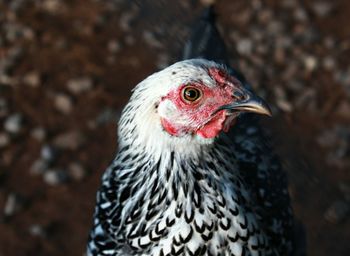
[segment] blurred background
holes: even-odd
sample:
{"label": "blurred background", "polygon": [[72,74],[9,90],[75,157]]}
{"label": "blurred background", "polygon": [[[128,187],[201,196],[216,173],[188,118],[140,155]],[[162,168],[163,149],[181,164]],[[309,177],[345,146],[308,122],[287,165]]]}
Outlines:
{"label": "blurred background", "polygon": [[[116,150],[117,122],[122,108],[129,98],[131,89],[148,75],[178,60],[192,24],[196,21],[206,1],[51,0],[0,0],[0,255],[83,255],[101,175],[114,156]],[[350,247],[350,44],[350,1],[302,0],[219,0],[216,7],[219,28],[226,42],[232,63],[240,68],[257,92],[273,106],[274,118],[264,120],[263,125],[273,138],[276,150],[281,156],[289,176],[291,196],[296,215],[304,224],[307,234],[309,255],[349,255]]]}

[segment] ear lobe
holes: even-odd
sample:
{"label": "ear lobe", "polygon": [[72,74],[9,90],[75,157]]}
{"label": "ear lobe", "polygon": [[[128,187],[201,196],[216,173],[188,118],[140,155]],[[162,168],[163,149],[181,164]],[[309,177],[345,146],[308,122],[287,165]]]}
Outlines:
{"label": "ear lobe", "polygon": [[181,127],[178,123],[180,120],[180,118],[178,118],[178,111],[176,107],[173,103],[173,102],[167,99],[163,99],[159,104],[158,107],[158,116],[159,114],[161,124],[164,130],[169,134],[173,136],[179,136],[183,133],[183,129]]}
{"label": "ear lobe", "polygon": [[168,99],[164,99],[159,103],[158,104],[157,110],[160,117],[163,118],[169,118],[175,115],[177,110],[176,106],[169,100]]}
{"label": "ear lobe", "polygon": [[169,122],[169,121],[164,118],[161,118],[161,124],[165,131],[169,134],[173,136],[180,136],[181,134],[181,130],[177,127]]}

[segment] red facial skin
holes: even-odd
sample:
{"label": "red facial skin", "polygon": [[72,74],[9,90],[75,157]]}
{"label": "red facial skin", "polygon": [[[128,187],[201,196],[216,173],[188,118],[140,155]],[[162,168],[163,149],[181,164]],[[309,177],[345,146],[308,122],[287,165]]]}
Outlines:
{"label": "red facial skin", "polygon": [[[228,131],[231,125],[224,124],[227,117],[226,111],[222,110],[213,115],[218,108],[222,106],[230,103],[234,100],[232,96],[235,85],[239,85],[239,82],[234,79],[221,70],[216,68],[212,68],[208,70],[208,74],[216,81],[217,87],[213,88],[209,88],[201,83],[200,82],[183,85],[168,93],[162,100],[171,100],[176,106],[179,111],[181,111],[181,115],[192,121],[185,125],[176,124],[176,120],[167,120],[163,118],[161,120],[162,125],[168,133],[174,136],[180,136],[187,133],[193,134],[197,134],[204,138],[214,138],[219,134],[221,130]],[[189,102],[183,99],[182,95],[184,87],[188,86],[192,86],[202,91],[202,94],[201,98],[194,102]],[[231,119],[231,124],[234,124]]]}

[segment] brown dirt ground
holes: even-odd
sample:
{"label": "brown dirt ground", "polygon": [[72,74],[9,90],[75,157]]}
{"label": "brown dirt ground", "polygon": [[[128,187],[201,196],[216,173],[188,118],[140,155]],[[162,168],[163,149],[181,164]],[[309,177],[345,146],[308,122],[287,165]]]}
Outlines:
{"label": "brown dirt ground", "polygon": [[[0,255],[83,255],[95,201],[95,194],[100,182],[100,176],[113,157],[116,149],[116,123],[108,123],[91,130],[86,123],[94,118],[102,110],[107,107],[120,110],[128,99],[132,87],[157,68],[154,62],[155,50],[145,48],[137,31],[134,33],[135,45],[124,47],[113,64],[106,64],[108,53],[106,46],[111,38],[121,38],[125,36],[118,26],[118,12],[103,26],[96,25],[97,15],[103,11],[97,1],[69,1],[63,14],[50,16],[34,7],[23,9],[18,17],[33,28],[37,35],[34,42],[23,41],[22,45],[26,48],[25,55],[13,72],[19,76],[31,70],[40,70],[44,84],[37,88],[22,86],[6,88],[0,92],[9,100],[11,111],[25,113],[25,129],[5,151],[1,152],[0,173],[0,208],[3,208],[8,192],[15,192],[25,199],[23,209],[10,218],[0,221]],[[295,213],[305,223],[308,239],[308,250],[310,255],[348,255],[350,235],[350,220],[336,225],[325,222],[323,215],[330,203],[340,197],[336,184],[341,180],[350,181],[350,176],[348,172],[329,167],[324,160],[325,152],[315,143],[313,135],[323,127],[333,122],[344,122],[326,113],[319,116],[310,116],[305,113],[295,113],[278,117],[265,122],[276,134],[276,144],[285,160],[290,177]],[[37,126],[45,127],[49,134],[48,138],[63,131],[79,129],[87,138],[84,144],[78,150],[66,152],[60,155],[57,164],[63,166],[70,161],[78,160],[88,168],[89,175],[81,182],[71,181],[59,186],[50,186],[44,183],[40,176],[32,176],[28,170],[32,163],[39,155],[41,144],[29,136],[30,129]],[[66,92],[65,84],[66,78],[79,75],[88,75],[94,79],[94,89],[81,95],[73,97],[74,107],[70,115],[62,115],[53,107],[51,94],[57,92]],[[350,28],[348,20],[350,13],[350,1],[338,1],[343,6],[338,13],[324,20],[315,20],[320,28],[340,38],[350,36]],[[31,236],[28,229],[33,223],[43,226],[48,234],[46,238]],[[222,2],[217,8],[221,18],[225,13],[230,11]],[[75,27],[76,22],[83,23],[86,30],[77,31]],[[67,44],[62,49],[55,46],[64,37]],[[318,76],[320,80],[330,78],[325,74]],[[223,17],[221,21],[224,28],[227,21]],[[133,62],[135,55],[140,61]],[[268,1],[272,6],[276,1]]]}

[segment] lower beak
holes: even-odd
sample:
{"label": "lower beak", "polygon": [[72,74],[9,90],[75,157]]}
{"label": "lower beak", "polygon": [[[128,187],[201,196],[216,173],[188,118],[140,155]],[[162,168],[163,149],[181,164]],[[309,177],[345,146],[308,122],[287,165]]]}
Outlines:
{"label": "lower beak", "polygon": [[255,95],[251,92],[245,88],[240,90],[240,94],[243,96],[239,99],[237,99],[231,103],[223,106],[218,109],[218,111],[221,110],[227,110],[233,112],[248,112],[272,116],[271,110],[270,109],[266,102],[261,98]]}

